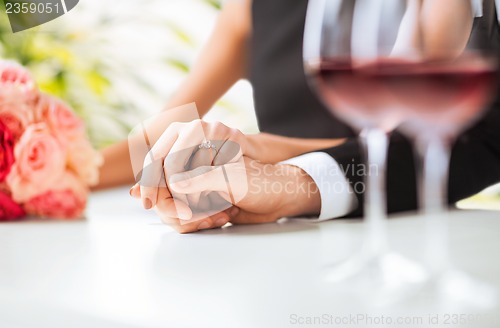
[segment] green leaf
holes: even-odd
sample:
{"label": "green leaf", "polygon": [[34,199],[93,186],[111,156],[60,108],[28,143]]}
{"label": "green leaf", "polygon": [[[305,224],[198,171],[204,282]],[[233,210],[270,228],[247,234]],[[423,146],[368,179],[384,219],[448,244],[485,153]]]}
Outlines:
{"label": "green leaf", "polygon": [[191,37],[184,31],[178,26],[171,22],[167,22],[165,25],[174,35],[176,38],[187,44],[191,46],[195,46],[195,43]]}
{"label": "green leaf", "polygon": [[165,60],[168,65],[184,73],[189,73],[190,69],[189,64],[181,60],[173,58],[168,58]]}
{"label": "green leaf", "polygon": [[203,0],[203,2],[204,2],[210,6],[217,10],[220,10],[222,7],[222,1],[218,0]]}

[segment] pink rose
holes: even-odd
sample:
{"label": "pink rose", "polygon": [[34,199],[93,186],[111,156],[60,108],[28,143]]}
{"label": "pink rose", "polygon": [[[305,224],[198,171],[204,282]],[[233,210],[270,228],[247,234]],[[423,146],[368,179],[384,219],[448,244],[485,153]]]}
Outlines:
{"label": "pink rose", "polygon": [[30,99],[37,95],[37,91],[35,83],[29,71],[22,66],[12,61],[0,61],[0,103],[5,103],[7,99],[12,99],[13,94],[19,97],[26,97],[26,99]]}
{"label": "pink rose", "polygon": [[83,121],[79,118],[76,115],[66,104],[59,100],[48,95],[41,94],[35,107],[35,117],[36,121],[46,123],[54,134],[65,144],[69,139],[72,140],[76,138],[83,138],[85,135],[85,127]]}
{"label": "pink rose", "polygon": [[81,218],[85,209],[88,193],[88,192],[78,179],[71,173],[65,172],[61,178],[59,184],[54,188],[27,201],[24,206],[27,214],[48,218],[69,219]]}
{"label": "pink rose", "polygon": [[25,103],[20,102],[18,103],[13,102],[9,102],[4,104],[0,104],[0,122],[4,124],[11,132],[15,140],[19,139],[26,128],[33,120],[32,116],[32,112]]}
{"label": "pink rose", "polygon": [[17,204],[4,192],[0,192],[0,222],[12,221],[21,217],[25,215],[25,213],[21,206]]}
{"label": "pink rose", "polygon": [[14,161],[14,142],[13,137],[11,133],[4,124],[0,120],[0,183],[2,183],[10,172]]}
{"label": "pink rose", "polygon": [[68,168],[76,174],[76,176],[88,186],[95,186],[99,181],[99,168],[103,163],[103,159],[100,153],[95,150],[87,139],[83,138],[75,141],[68,145]]}
{"label": "pink rose", "polygon": [[58,140],[52,135],[44,124],[37,124],[29,126],[15,147],[14,152],[16,160],[6,181],[11,190],[13,198],[16,202],[21,203],[51,189],[60,182],[60,177],[64,173],[66,162],[66,154],[63,150]]}
{"label": "pink rose", "polygon": [[30,72],[21,65],[15,62],[11,61],[0,61],[0,82],[5,85],[12,84],[27,85],[33,83],[33,80],[31,76]]}

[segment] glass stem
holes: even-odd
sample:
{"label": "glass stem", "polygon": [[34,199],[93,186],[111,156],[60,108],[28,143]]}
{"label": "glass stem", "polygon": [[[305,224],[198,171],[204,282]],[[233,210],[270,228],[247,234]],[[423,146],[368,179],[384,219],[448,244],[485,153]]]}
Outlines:
{"label": "glass stem", "polygon": [[387,216],[386,183],[386,170],[388,146],[388,137],[386,133],[380,129],[371,128],[363,130],[360,136],[360,138],[364,151],[368,166],[365,171],[366,177],[365,204],[364,204],[367,235],[365,246],[366,250],[369,254],[378,255],[388,250],[388,241],[386,220]]}
{"label": "glass stem", "polygon": [[447,220],[446,215],[448,207],[447,195],[448,177],[451,150],[447,139],[443,137],[430,136],[420,138],[417,142],[417,150],[420,162],[419,193],[420,206],[426,218],[426,257],[430,269],[433,274],[439,274],[446,270],[449,266],[450,259],[448,245],[449,242]]}

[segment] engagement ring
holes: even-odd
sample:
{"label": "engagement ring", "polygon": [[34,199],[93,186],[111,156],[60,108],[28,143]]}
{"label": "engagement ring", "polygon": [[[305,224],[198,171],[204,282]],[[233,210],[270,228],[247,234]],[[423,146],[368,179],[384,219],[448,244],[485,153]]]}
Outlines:
{"label": "engagement ring", "polygon": [[212,149],[216,151],[217,149],[216,145],[214,144],[210,141],[206,141],[204,142],[197,147],[200,149]]}

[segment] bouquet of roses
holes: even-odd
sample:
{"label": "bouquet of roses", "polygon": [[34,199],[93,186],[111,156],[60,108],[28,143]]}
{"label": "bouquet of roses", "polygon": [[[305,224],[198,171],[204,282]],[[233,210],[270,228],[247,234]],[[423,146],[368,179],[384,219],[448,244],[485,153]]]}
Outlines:
{"label": "bouquet of roses", "polygon": [[16,63],[0,60],[0,221],[9,221],[29,215],[54,218],[68,219],[81,217],[85,208],[90,187],[98,183],[98,169],[102,162],[100,154],[94,150],[86,136],[84,124],[67,105],[60,100],[40,92],[28,71]]}

